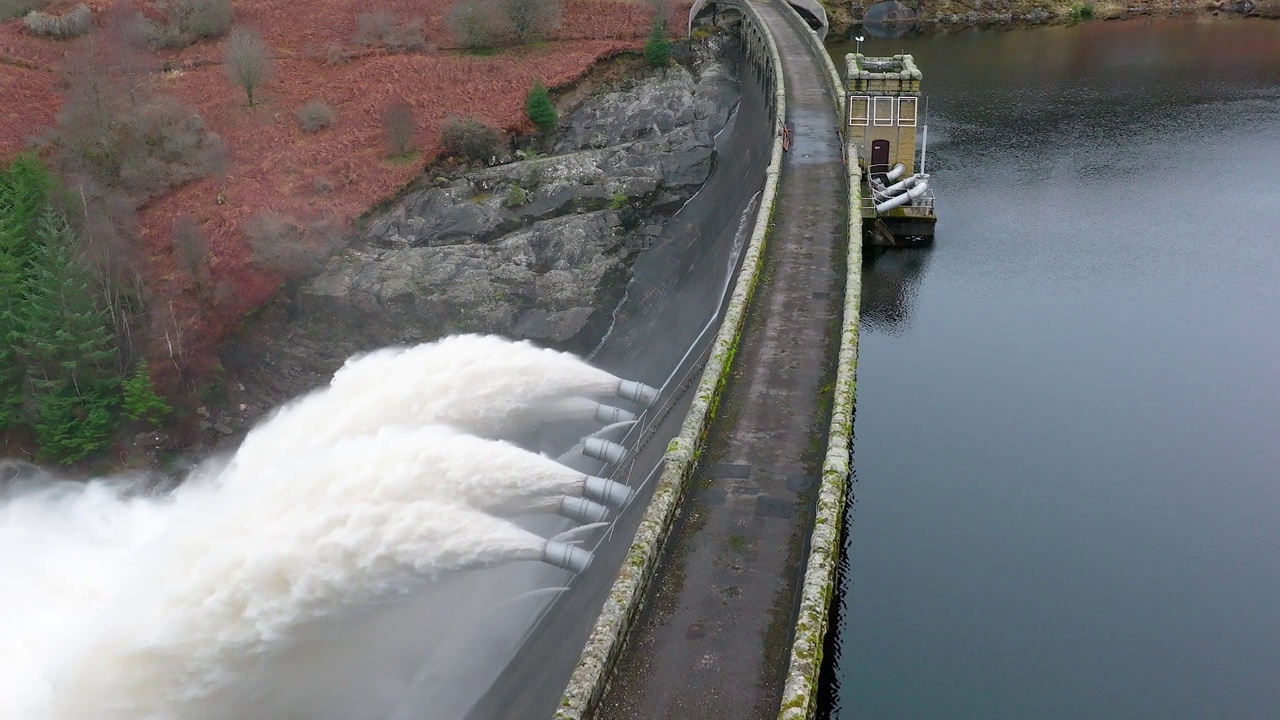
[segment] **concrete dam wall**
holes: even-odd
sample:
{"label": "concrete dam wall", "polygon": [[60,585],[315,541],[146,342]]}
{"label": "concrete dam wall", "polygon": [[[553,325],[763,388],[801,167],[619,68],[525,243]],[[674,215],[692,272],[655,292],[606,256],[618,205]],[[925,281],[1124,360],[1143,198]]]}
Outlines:
{"label": "concrete dam wall", "polygon": [[630,463],[630,483],[639,493],[595,550],[595,562],[541,617],[504,670],[467,717],[476,720],[552,717],[561,705],[562,694],[580,659],[622,567],[657,488],[668,443],[682,428],[688,408],[699,393],[691,390],[708,362],[712,341],[726,309],[728,294],[746,248],[775,144],[772,86],[773,69],[762,56],[759,35],[744,38],[737,63],[740,92],[738,107],[716,139],[715,167],[709,179],[665,227],[660,240],[635,263],[626,298],[615,313],[612,327],[591,358],[595,365],[669,388],[659,405],[659,422],[641,439]]}

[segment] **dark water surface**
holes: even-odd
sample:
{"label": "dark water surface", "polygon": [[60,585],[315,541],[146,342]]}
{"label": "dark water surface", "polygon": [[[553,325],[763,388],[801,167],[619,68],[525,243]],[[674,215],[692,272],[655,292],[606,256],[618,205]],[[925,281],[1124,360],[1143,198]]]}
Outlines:
{"label": "dark water surface", "polygon": [[859,720],[934,718],[1280,718],[1280,23],[1095,23],[1078,27],[865,42],[864,52],[914,52],[930,99],[929,171],[934,174],[940,221],[934,250],[871,256],[866,269],[856,431],[856,500],[848,535],[833,677],[832,717]]}

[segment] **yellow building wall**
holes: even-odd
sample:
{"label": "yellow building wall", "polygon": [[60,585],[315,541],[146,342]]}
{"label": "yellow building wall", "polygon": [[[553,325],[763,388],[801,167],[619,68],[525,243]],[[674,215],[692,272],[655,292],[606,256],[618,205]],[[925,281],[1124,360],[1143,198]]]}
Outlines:
{"label": "yellow building wall", "polygon": [[870,163],[871,143],[876,140],[883,139],[890,142],[889,164],[902,163],[906,168],[906,173],[911,174],[915,172],[914,159],[916,155],[916,146],[917,126],[879,126],[848,126],[848,135],[858,148],[858,153],[864,167]]}

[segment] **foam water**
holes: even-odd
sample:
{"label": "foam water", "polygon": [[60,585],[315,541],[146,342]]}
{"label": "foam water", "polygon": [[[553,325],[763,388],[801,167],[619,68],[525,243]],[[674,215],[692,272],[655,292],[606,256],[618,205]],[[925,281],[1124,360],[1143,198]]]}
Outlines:
{"label": "foam water", "polygon": [[529,613],[494,610],[545,581],[548,571],[526,572],[508,562],[541,560],[547,540],[501,516],[551,506],[550,498],[582,494],[583,474],[497,437],[536,417],[538,404],[586,409],[583,399],[616,392],[620,380],[572,356],[490,337],[462,336],[416,347],[378,351],[349,361],[327,387],[288,405],[254,429],[232,458],[204,463],[173,494],[162,498],[140,497],[122,480],[10,486],[0,505],[0,720],[199,720],[303,718],[325,720],[385,717],[401,705],[407,691],[431,697],[431,674],[449,666],[432,649],[467,645],[466,629],[484,618],[487,632],[515,633]]}

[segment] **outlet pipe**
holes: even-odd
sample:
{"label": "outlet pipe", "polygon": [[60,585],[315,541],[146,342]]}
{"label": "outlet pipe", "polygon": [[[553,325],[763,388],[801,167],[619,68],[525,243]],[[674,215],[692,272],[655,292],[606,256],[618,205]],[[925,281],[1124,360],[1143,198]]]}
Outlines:
{"label": "outlet pipe", "polygon": [[585,571],[592,562],[593,556],[591,552],[575,546],[555,541],[548,541],[544,547],[541,560],[550,565],[579,574]]}
{"label": "outlet pipe", "polygon": [[917,199],[924,194],[928,187],[927,181],[919,184],[912,188],[906,193],[889,199],[876,205],[875,209],[877,213],[882,213],[900,206]]}
{"label": "outlet pipe", "polygon": [[618,407],[604,404],[598,404],[594,416],[595,421],[606,425],[610,425],[621,422],[634,420],[637,418],[636,414]]}
{"label": "outlet pipe", "polygon": [[886,179],[890,182],[897,180],[905,173],[905,166],[901,163],[896,163],[886,174]]}
{"label": "outlet pipe", "polygon": [[626,400],[638,403],[647,407],[652,405],[656,400],[659,393],[658,389],[644,384],[637,381],[627,380],[622,380],[616,392],[617,396]]}
{"label": "outlet pipe", "polygon": [[915,186],[928,177],[920,174],[915,174],[899,182],[889,186],[878,192],[881,200],[895,196]]}
{"label": "outlet pipe", "polygon": [[619,508],[624,506],[635,493],[632,489],[621,483],[597,476],[588,475],[584,477],[583,496],[612,508]]}
{"label": "outlet pipe", "polygon": [[608,507],[584,498],[566,496],[561,499],[557,512],[564,517],[582,523],[595,523],[602,522],[608,514]]}
{"label": "outlet pipe", "polygon": [[592,436],[582,439],[583,454],[594,459],[613,464],[621,463],[625,458],[627,453],[626,448],[617,443],[597,437]]}

